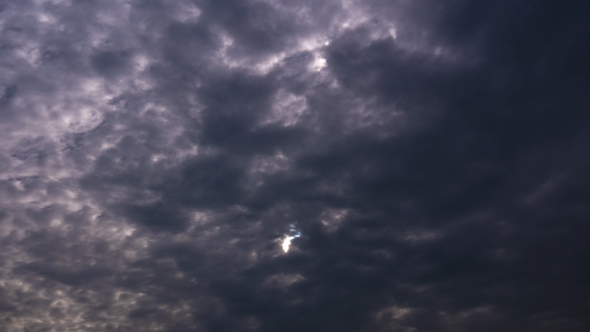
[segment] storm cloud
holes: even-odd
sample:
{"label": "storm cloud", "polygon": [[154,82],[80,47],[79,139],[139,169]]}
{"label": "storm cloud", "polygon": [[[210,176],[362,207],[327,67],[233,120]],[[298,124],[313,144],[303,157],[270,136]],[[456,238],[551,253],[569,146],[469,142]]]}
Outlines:
{"label": "storm cloud", "polygon": [[199,331],[480,332],[491,331],[580,332],[590,330],[590,19],[590,5],[583,1],[433,0],[192,0],[7,0],[0,4],[0,332],[65,331]]}

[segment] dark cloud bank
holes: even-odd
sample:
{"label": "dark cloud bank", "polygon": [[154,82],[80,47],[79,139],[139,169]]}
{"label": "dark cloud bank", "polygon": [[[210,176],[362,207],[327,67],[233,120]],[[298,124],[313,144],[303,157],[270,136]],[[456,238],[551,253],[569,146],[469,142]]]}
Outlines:
{"label": "dark cloud bank", "polygon": [[499,331],[590,331],[590,19],[590,5],[585,1],[276,0],[157,1],[6,0],[0,8],[0,331],[206,331],[472,332]]}

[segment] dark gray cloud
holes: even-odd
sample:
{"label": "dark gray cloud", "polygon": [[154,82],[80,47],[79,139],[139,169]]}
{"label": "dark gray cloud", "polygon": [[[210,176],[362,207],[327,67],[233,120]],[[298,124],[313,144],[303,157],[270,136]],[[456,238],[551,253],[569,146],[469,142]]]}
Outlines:
{"label": "dark gray cloud", "polygon": [[4,1],[0,7],[0,316],[0,331],[425,331],[586,331],[590,326],[590,225],[589,82],[590,7],[582,2],[528,1],[265,1],[133,1]]}

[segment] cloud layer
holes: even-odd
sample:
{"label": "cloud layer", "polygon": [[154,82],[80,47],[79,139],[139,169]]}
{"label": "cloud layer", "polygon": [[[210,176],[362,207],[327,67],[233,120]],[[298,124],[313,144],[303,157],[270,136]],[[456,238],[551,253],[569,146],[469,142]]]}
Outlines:
{"label": "cloud layer", "polygon": [[[580,2],[533,1],[328,0],[324,1],[259,0],[171,1],[13,0],[0,5],[0,331],[255,331],[430,332],[463,331],[587,331],[590,326],[590,205],[590,105],[587,92],[590,88],[590,6]],[[291,238],[288,252],[282,248],[286,238]]]}

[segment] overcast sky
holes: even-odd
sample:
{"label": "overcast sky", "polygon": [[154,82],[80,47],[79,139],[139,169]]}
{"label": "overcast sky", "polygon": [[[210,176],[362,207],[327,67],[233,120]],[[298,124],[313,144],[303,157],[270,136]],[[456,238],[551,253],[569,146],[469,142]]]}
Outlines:
{"label": "overcast sky", "polygon": [[0,332],[160,331],[173,332],[586,332],[590,326],[590,1],[520,0],[6,0],[0,2]]}

